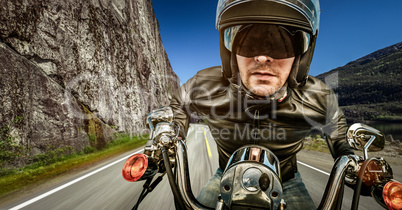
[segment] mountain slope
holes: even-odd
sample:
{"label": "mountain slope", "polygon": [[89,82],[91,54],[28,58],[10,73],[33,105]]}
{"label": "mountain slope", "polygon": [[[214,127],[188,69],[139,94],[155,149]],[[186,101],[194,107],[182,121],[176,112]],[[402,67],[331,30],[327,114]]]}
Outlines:
{"label": "mountain slope", "polygon": [[337,86],[333,87],[335,92],[338,94],[339,102],[349,120],[402,120],[402,82],[402,42],[392,46],[382,49],[356,60],[351,62],[344,66],[340,67],[318,76],[317,77],[323,81],[331,75],[338,74]]}

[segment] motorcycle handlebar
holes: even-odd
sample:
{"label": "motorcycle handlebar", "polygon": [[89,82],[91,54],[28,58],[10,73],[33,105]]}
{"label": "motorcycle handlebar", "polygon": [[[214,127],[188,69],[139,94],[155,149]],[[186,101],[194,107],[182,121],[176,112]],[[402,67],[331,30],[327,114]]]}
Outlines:
{"label": "motorcycle handlebar", "polygon": [[359,159],[358,156],[352,155],[342,156],[337,159],[336,160],[331,172],[330,176],[321,201],[318,209],[331,209],[335,206],[337,206],[339,201],[343,198],[341,196],[343,193],[343,189],[345,177],[348,170],[349,169],[353,168],[352,171],[357,171],[358,167],[358,163]]}
{"label": "motorcycle handlebar", "polygon": [[179,208],[180,209],[186,209],[179,191],[174,180],[174,176],[172,170],[172,168],[170,164],[169,156],[168,156],[166,147],[163,146],[161,149],[163,157],[165,167],[169,182],[175,199],[175,203]]}
{"label": "motorcycle handlebar", "polygon": [[[358,169],[358,165],[359,157],[354,155],[350,155],[346,156],[342,156],[337,159],[331,172],[331,175],[327,184],[326,189],[318,209],[330,209],[337,205],[339,200],[343,198],[340,197],[343,191],[343,182],[347,173],[348,169],[355,171]],[[185,206],[190,209],[212,209],[203,205],[197,201],[192,192],[190,183],[188,163],[187,160],[187,151],[185,143],[181,140],[176,142],[176,168],[177,166],[176,182],[172,182],[181,196],[178,198],[181,198]]]}
{"label": "motorcycle handlebar", "polygon": [[177,168],[176,181],[178,188],[179,192],[181,193],[182,197],[184,203],[188,209],[211,209],[198,202],[193,193],[191,189],[191,185],[190,181],[189,172],[186,144],[182,141],[184,140],[180,140],[176,142],[176,149],[177,147],[176,156],[176,166]]}

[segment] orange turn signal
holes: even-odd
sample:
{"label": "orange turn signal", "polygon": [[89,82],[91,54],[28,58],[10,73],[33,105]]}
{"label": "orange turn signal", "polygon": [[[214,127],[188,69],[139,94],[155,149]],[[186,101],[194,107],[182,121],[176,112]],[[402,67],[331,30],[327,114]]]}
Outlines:
{"label": "orange turn signal", "polygon": [[143,176],[147,169],[148,165],[148,159],[146,155],[142,154],[136,154],[129,157],[129,158],[125,163],[123,167],[122,174],[124,179],[130,182],[134,182],[138,180]]}
{"label": "orange turn signal", "polygon": [[390,210],[401,210],[402,208],[402,184],[398,182],[392,181],[390,181],[384,186],[383,191],[383,198],[385,203]]}

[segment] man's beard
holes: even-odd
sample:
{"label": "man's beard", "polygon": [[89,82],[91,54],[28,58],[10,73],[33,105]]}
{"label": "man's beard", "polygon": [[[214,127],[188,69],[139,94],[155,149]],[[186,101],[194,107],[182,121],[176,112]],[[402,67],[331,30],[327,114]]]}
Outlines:
{"label": "man's beard", "polygon": [[[247,87],[251,85],[251,76],[255,73],[260,72],[262,71],[272,75],[273,77],[277,77],[278,80],[278,74],[276,68],[272,68],[272,66],[268,64],[269,65],[265,64],[257,63],[253,66],[251,66],[248,70],[249,77],[248,85],[246,86],[249,91],[255,94],[256,95],[263,97],[268,97],[274,94],[281,89],[280,85],[277,80],[271,81],[254,79],[253,81],[256,82],[257,80],[257,84],[252,87]],[[262,88],[261,85],[265,85]]]}

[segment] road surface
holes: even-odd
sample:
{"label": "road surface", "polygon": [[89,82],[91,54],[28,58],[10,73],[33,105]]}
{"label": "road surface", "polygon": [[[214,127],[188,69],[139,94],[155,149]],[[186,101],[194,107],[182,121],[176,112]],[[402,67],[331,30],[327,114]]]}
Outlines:
{"label": "road surface", "polygon": [[[135,204],[141,192],[143,182],[129,183],[123,179],[121,173],[122,167],[126,159],[133,153],[142,153],[141,149],[124,154],[114,159],[99,165],[89,170],[79,173],[75,176],[56,185],[32,194],[12,203],[7,202],[5,205],[0,204],[0,209],[80,209],[84,210],[95,209],[131,209]],[[189,130],[188,143],[189,166],[191,171],[190,176],[193,193],[197,196],[201,189],[212,175],[214,174],[218,166],[218,157],[215,144],[207,126],[197,124],[197,125],[192,124]],[[332,162],[329,158],[313,158],[308,154],[302,154],[297,158],[304,163],[299,163],[298,167],[306,186],[316,205],[319,204],[325,188]],[[166,175],[163,180],[156,189],[147,196],[141,204],[139,209],[174,209],[173,198]],[[359,209],[381,209],[381,207],[370,197],[361,197]],[[342,209],[350,209],[353,191],[346,187]],[[315,164],[322,172],[305,165],[306,164],[310,165]]]}

